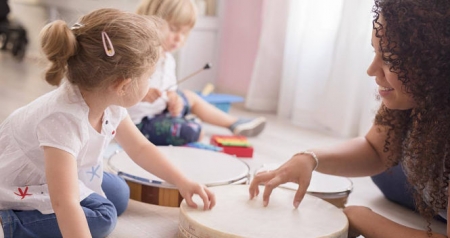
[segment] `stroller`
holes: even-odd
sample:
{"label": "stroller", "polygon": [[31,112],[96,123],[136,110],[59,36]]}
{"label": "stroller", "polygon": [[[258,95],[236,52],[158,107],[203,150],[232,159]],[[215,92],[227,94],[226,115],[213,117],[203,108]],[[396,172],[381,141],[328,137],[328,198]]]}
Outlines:
{"label": "stroller", "polygon": [[20,61],[24,58],[27,44],[28,44],[27,34],[25,29],[19,22],[12,20],[8,20],[8,15],[10,11],[9,4],[8,6],[7,0],[0,0],[0,49],[4,51],[11,51],[13,56]]}

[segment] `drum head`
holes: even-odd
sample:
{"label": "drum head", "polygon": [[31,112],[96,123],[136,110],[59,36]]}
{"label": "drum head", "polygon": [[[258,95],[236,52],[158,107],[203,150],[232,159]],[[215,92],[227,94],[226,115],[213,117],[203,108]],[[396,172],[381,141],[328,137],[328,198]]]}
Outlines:
{"label": "drum head", "polygon": [[[249,168],[245,163],[234,157],[224,153],[188,147],[162,146],[157,147],[166,157],[171,162],[187,177],[199,183],[209,186],[213,186],[231,184],[246,179],[249,174]],[[146,171],[132,161],[123,150],[114,155],[108,160],[108,164],[112,170],[120,174],[126,179],[143,184],[157,187],[174,188],[174,186],[165,182],[156,176]]]}
{"label": "drum head", "polygon": [[[201,206],[196,209],[188,207],[184,200],[180,206],[180,234],[184,237],[214,237],[218,238],[227,237],[254,237],[263,238],[282,237],[286,238],[293,237],[347,237],[348,223],[346,216],[341,210],[330,204],[316,197],[306,194],[298,209],[293,208],[293,200],[295,192],[287,189],[274,189],[271,195],[269,203],[267,207],[263,207],[262,196],[263,187],[261,187],[261,194],[252,200],[249,200],[248,185],[230,185],[226,186],[211,187],[211,190],[215,193],[217,201],[216,206],[211,210],[203,211]],[[198,196],[194,196],[194,201],[198,204],[202,204],[201,200]]]}
{"label": "drum head", "polygon": [[[345,192],[350,192],[353,187],[352,181],[349,179],[344,177],[329,175],[313,171],[311,181],[309,186],[306,192],[315,193],[328,193],[333,194]],[[274,170],[278,168],[282,164],[273,163],[265,164],[259,169],[255,171],[255,175],[260,172]],[[298,184],[289,182],[285,184],[280,185],[280,187],[296,190],[298,189]]]}

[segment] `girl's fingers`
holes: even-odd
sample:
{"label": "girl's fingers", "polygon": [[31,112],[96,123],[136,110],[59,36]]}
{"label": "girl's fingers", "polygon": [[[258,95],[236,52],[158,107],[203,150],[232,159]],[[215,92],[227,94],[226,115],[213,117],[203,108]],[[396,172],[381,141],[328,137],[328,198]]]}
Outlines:
{"label": "girl's fingers", "polygon": [[198,189],[197,193],[203,201],[204,206],[203,210],[208,210],[208,209],[210,206],[209,196],[207,194],[204,188],[204,187],[201,186],[200,189]]}
{"label": "girl's fingers", "polygon": [[198,207],[196,203],[194,201],[193,203],[192,197],[190,194],[189,196],[185,196],[184,198],[189,207],[196,208]]}
{"label": "girl's fingers", "polygon": [[205,187],[204,189],[206,193],[208,196],[210,202],[209,209],[212,209],[215,205],[216,203],[215,194],[207,188]]}

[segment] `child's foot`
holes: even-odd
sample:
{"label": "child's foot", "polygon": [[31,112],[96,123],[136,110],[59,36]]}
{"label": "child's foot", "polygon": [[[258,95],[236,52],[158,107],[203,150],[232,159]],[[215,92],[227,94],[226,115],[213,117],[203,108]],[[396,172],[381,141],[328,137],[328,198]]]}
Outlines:
{"label": "child's foot", "polygon": [[247,119],[240,119],[234,123],[229,127],[233,134],[238,135],[249,137],[253,137],[258,135],[262,132],[264,128],[266,123],[266,119],[263,117],[257,117],[259,118]]}

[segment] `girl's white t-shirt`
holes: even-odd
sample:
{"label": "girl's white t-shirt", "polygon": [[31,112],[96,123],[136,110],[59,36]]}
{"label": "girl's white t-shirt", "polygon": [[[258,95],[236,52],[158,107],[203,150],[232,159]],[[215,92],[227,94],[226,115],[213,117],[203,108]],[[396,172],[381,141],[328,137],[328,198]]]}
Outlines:
{"label": "girl's white t-shirt", "polygon": [[65,83],[58,88],[40,97],[34,101],[12,113],[0,126],[0,210],[10,209],[19,210],[38,210],[44,214],[53,213],[46,180],[45,171],[44,146],[58,148],[71,154],[77,162],[80,202],[94,192],[104,196],[101,186],[103,171],[102,154],[106,147],[115,135],[115,131],[119,124],[127,115],[126,109],[118,106],[110,106],[104,112],[101,134],[91,127],[88,118],[89,108],[82,97],[78,87]]}
{"label": "girl's white t-shirt", "polygon": [[155,71],[149,79],[149,88],[155,88],[160,90],[164,94],[152,103],[142,101],[133,106],[128,108],[128,112],[132,120],[135,124],[139,124],[144,117],[152,118],[157,115],[163,112],[166,108],[167,101],[167,97],[164,92],[165,90],[172,91],[177,90],[177,81],[175,72],[176,68],[175,60],[171,53],[166,52],[158,61],[155,67]]}

